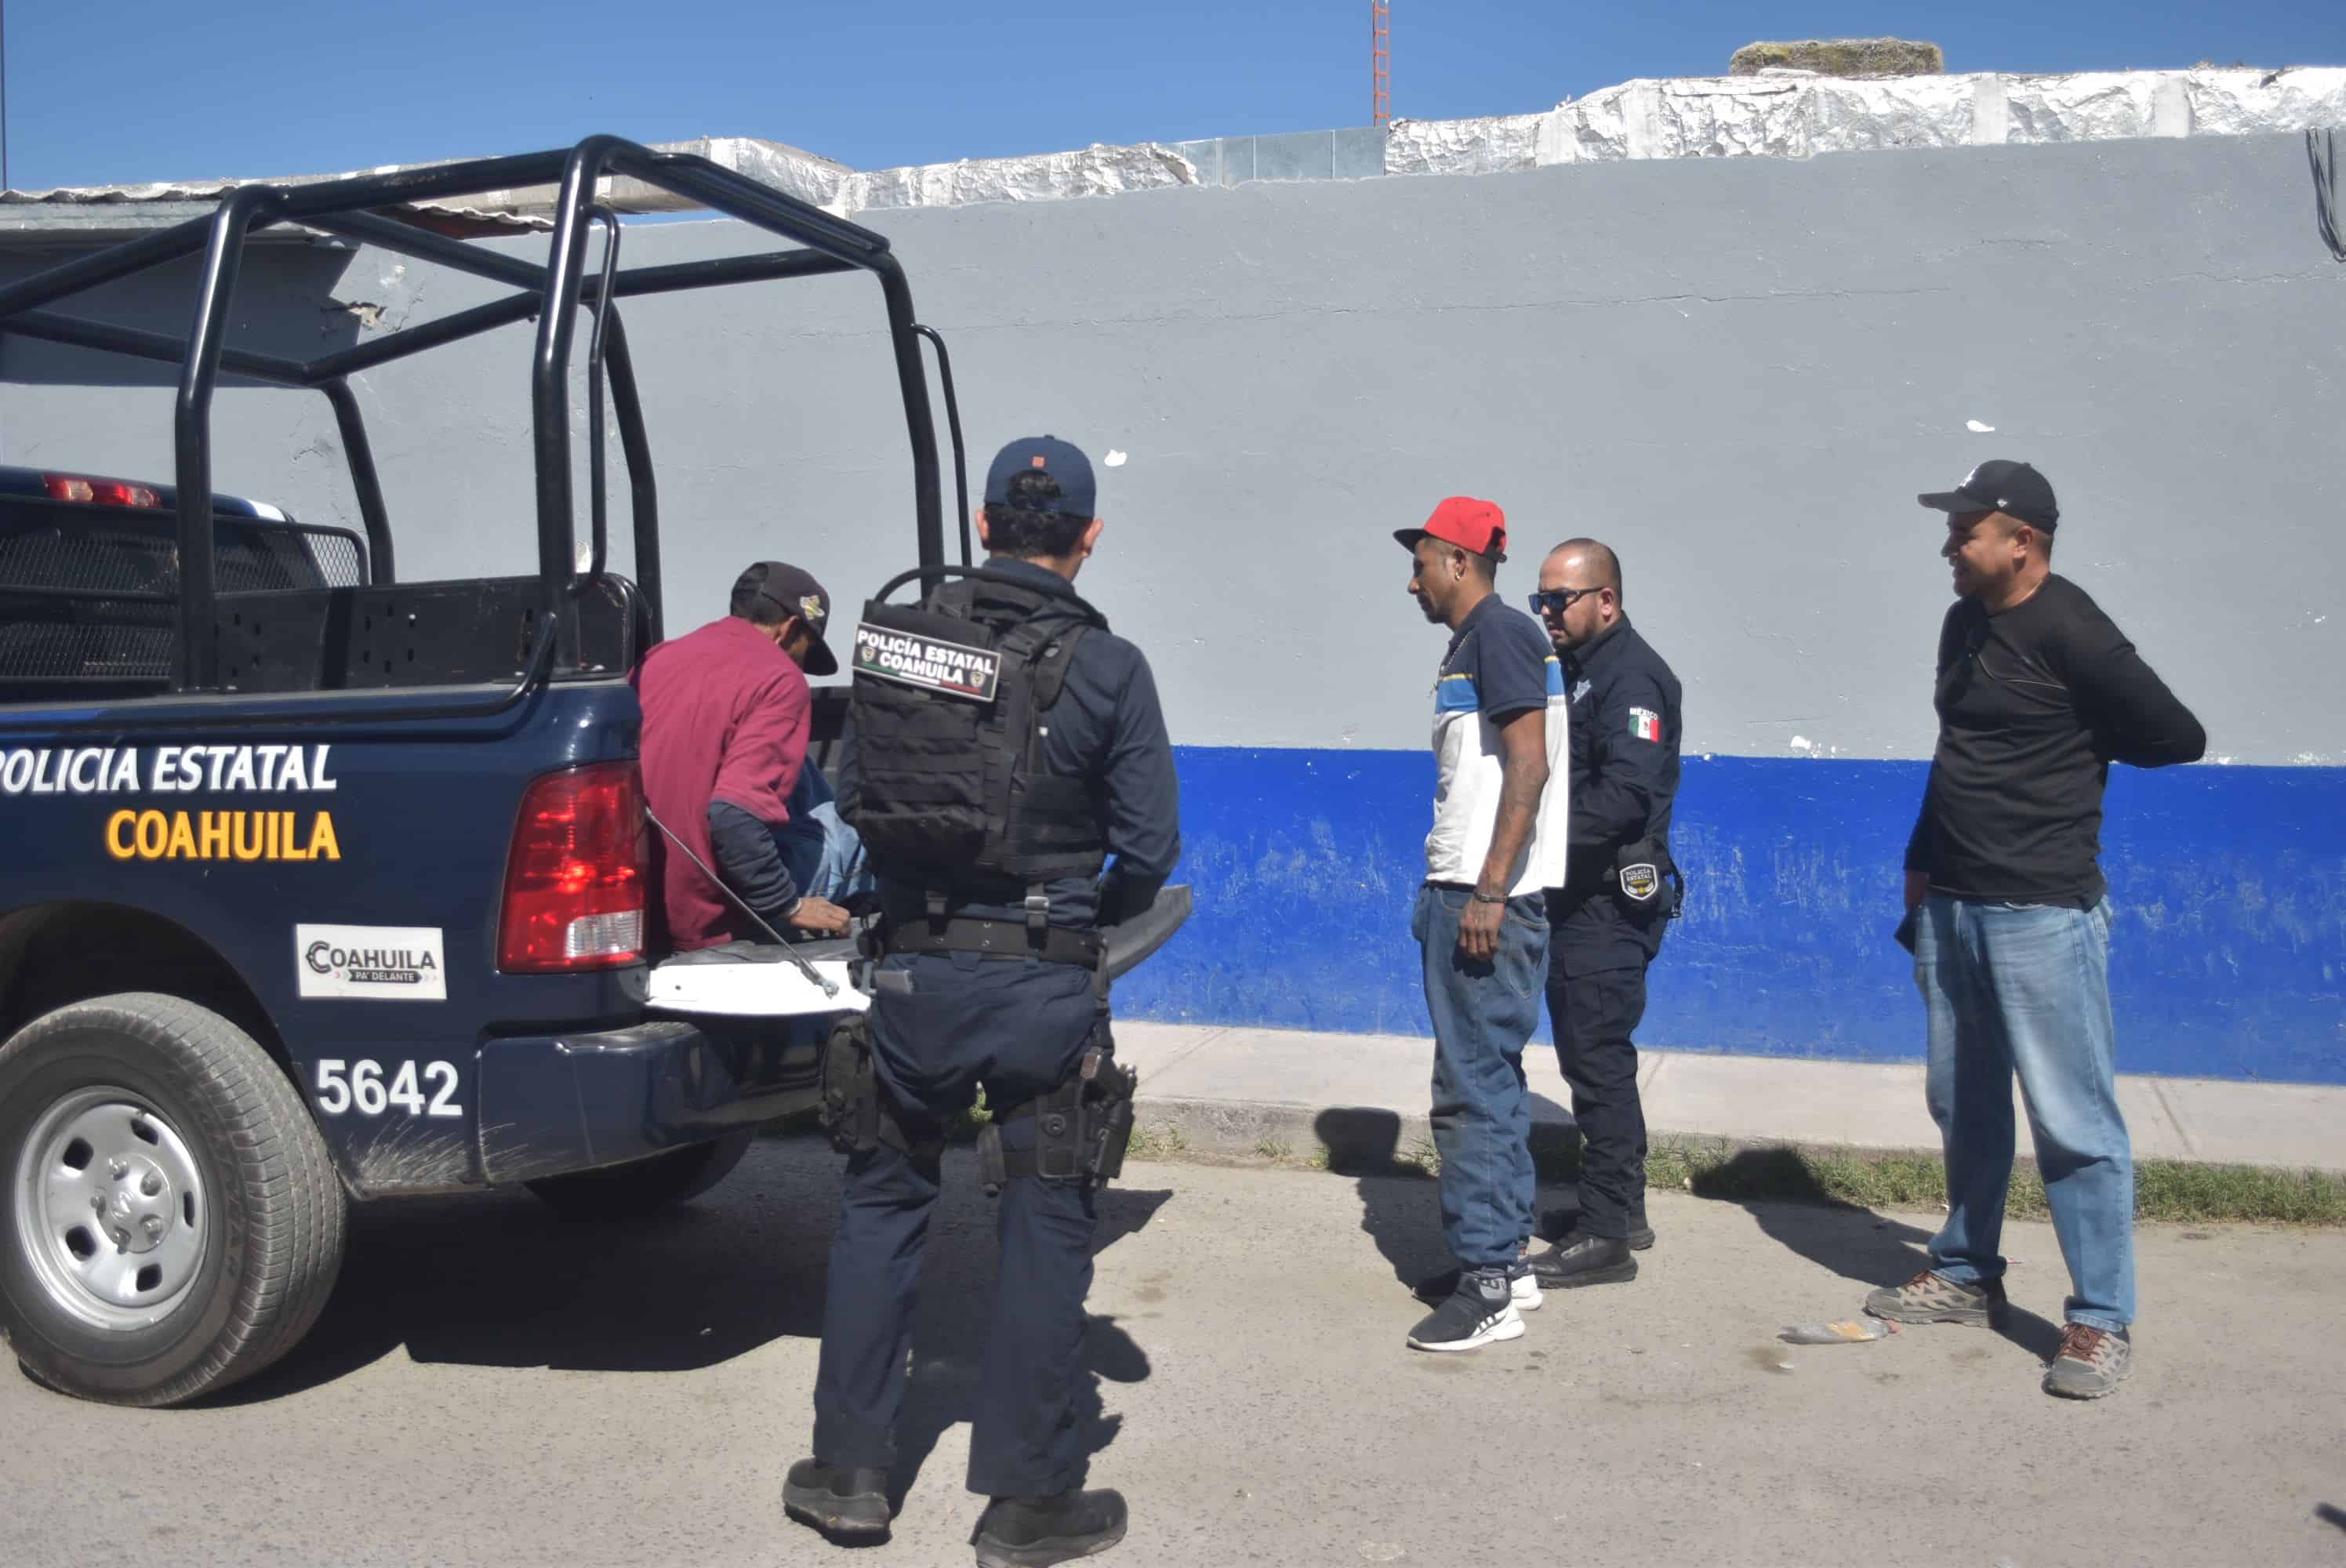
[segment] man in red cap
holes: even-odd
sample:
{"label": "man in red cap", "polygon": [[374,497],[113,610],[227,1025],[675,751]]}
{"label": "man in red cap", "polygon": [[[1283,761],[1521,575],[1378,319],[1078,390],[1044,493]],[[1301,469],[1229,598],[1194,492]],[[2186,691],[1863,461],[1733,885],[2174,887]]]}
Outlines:
{"label": "man in red cap", "polygon": [[1410,1333],[1409,1345],[1425,1350],[1468,1350],[1524,1333],[1520,1312],[1541,1302],[1524,1255],[1535,1226],[1535,1178],[1528,1147],[1529,1115],[1521,1055],[1537,1022],[1550,938],[1542,889],[1563,884],[1567,838],[1566,699],[1559,662],[1542,626],[1496,597],[1495,570],[1505,555],[1504,513],[1492,503],[1458,496],[1443,501],[1424,525],[1394,534],[1413,558],[1409,590],[1427,617],[1453,634],[1434,687],[1433,745],[1439,773],[1425,877],[1413,913],[1413,933],[1422,943],[1425,995],[1436,1038],[1431,1120],[1441,1159],[1440,1194],[1445,1237],[1460,1271],[1434,1310]]}

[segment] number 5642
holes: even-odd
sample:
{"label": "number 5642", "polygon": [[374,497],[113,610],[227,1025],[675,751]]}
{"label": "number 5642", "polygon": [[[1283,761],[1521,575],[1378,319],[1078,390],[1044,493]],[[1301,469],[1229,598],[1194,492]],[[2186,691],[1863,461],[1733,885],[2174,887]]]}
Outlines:
{"label": "number 5642", "polygon": [[322,1059],[316,1064],[316,1106],[321,1115],[336,1116],[352,1113],[372,1118],[391,1112],[432,1117],[461,1117],[464,1110],[454,1100],[460,1081],[456,1065],[445,1061],[401,1062],[387,1081],[382,1063],[372,1060]]}

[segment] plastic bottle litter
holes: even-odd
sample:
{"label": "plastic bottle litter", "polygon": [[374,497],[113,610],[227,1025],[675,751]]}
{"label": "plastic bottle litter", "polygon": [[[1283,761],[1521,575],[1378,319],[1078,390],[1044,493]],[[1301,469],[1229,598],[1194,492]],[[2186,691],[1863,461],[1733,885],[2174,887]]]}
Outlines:
{"label": "plastic bottle litter", "polygon": [[1786,1343],[1804,1345],[1822,1345],[1867,1342],[1882,1339],[1899,1331],[1898,1325],[1884,1319],[1863,1318],[1784,1327],[1778,1337]]}

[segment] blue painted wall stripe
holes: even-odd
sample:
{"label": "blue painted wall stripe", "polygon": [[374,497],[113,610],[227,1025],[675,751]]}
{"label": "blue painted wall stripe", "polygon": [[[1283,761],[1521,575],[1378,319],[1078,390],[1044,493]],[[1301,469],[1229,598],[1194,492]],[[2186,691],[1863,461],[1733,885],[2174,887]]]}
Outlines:
{"label": "blue painted wall stripe", "polygon": [[[2102,857],[2116,912],[2111,961],[2123,1071],[2157,1074],[2346,1084],[2346,769],[2201,767],[2147,773],[2113,769]],[[1688,759],[1673,838],[1692,892],[1655,969],[1643,1044],[1666,1048],[1864,1061],[1918,1060],[1923,1023],[1906,955],[1892,943],[1903,848],[1927,770],[1923,762],[1720,759]],[[1421,877],[1433,776],[1431,754],[1418,752],[1179,748],[1186,856],[1178,876],[1195,886],[1198,912],[1175,943],[1118,986],[1118,1010],[1127,1017],[1337,1032],[1426,1033],[1416,949],[1407,935],[1408,903]]]}

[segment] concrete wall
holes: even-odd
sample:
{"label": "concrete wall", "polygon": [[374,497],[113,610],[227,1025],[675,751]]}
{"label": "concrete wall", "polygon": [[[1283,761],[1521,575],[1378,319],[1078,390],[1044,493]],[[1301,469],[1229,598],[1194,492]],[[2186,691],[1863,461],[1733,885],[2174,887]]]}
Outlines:
{"label": "concrete wall", "polygon": [[[1129,459],[1101,473],[1107,537],[1084,587],[1152,655],[1184,761],[1188,869],[1202,904],[1190,933],[1124,988],[1124,1006],[1157,1016],[1373,1030],[1423,1026],[1404,911],[1428,811],[1427,692],[1442,642],[1402,596],[1406,563],[1388,535],[1454,490],[1505,504],[1522,547],[1502,586],[1520,596],[1545,544],[1586,531],[1619,546],[1634,617],[1685,679],[1688,767],[1678,838],[1697,893],[1657,972],[1648,1040],[1671,1046],[1891,1058],[1920,1053],[1921,1016],[1890,930],[1901,850],[1933,738],[1929,661],[1946,593],[1935,519],[1912,502],[1993,454],[2035,462],[2065,503],[2060,568],[2090,589],[2208,724],[2218,765],[2113,781],[2106,860],[2121,912],[2114,962],[2130,1071],[2346,1081],[2346,697],[2339,690],[2346,277],[2320,244],[2301,138],[2263,137],[1558,168],[1504,175],[1191,188],[889,215],[923,314],[953,342],[973,453],[1041,429]],[[849,600],[910,556],[909,475],[874,288],[842,278],[630,306],[663,495],[672,626],[715,613],[738,566],[763,555],[803,561]],[[530,558],[525,328],[377,374],[364,389],[408,577],[527,568]],[[70,386],[57,351],[8,344],[0,391],[0,460],[168,474],[169,392]],[[485,289],[364,252],[275,251],[239,305],[255,341],[323,345],[377,330],[321,292],[395,326],[474,303]],[[320,519],[352,516],[330,421],[318,399],[257,390],[221,396],[219,483]],[[747,248],[729,224],[631,228],[627,260],[659,262]],[[187,306],[151,282],[117,292],[114,310],[178,330]]]}

